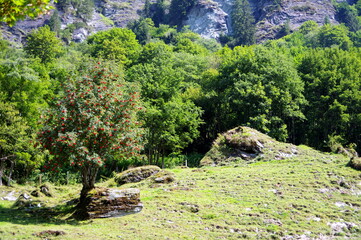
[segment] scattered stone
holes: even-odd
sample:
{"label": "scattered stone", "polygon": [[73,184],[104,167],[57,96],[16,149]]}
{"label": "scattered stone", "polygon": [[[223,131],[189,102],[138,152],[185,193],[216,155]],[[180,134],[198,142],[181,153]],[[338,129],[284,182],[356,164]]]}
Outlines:
{"label": "scattered stone", "polygon": [[19,198],[21,198],[21,197],[26,200],[27,200],[31,199],[29,195],[26,193],[24,193],[20,195]]}
{"label": "scattered stone", "polygon": [[143,209],[143,205],[140,201],[140,190],[133,188],[119,190],[119,189],[96,188],[89,192],[85,202],[86,202],[85,206],[79,206],[79,209],[75,215],[76,218],[86,219],[103,218],[115,217],[119,217],[130,214],[139,212]]}
{"label": "scattered stone", "polygon": [[18,197],[13,206],[19,208],[31,208],[42,207],[42,205],[40,201],[33,201],[29,195],[30,194],[24,193]]}
{"label": "scattered stone", "polygon": [[48,186],[44,184],[45,185],[40,186],[40,192],[47,196],[48,197],[52,197],[51,191],[49,186]]}
{"label": "scattered stone", "polygon": [[33,235],[39,237],[57,236],[65,235],[65,232],[64,231],[54,230],[45,230],[47,231],[43,231],[38,233],[34,233]]}
{"label": "scattered stone", "polygon": [[175,181],[174,174],[168,171],[164,170],[161,171],[153,175],[152,178],[153,182],[158,183],[169,183]]}
{"label": "scattered stone", "polygon": [[338,207],[347,207],[348,205],[346,203],[342,202],[337,202],[334,204]]}
{"label": "scattered stone", "polygon": [[34,190],[29,194],[34,197],[39,197],[40,195],[39,191],[38,190]]}
{"label": "scattered stone", "polygon": [[139,182],[157,173],[162,170],[157,166],[154,166],[150,165],[148,166],[144,166],[130,169],[123,172],[117,175],[114,179],[117,184],[122,185],[126,183],[132,183]]}
{"label": "scattered stone", "polygon": [[199,212],[199,207],[198,205],[185,202],[181,202],[180,205],[182,205],[184,209],[190,212],[195,213]]}
{"label": "scattered stone", "polygon": [[352,229],[353,228],[357,227],[357,225],[351,222],[335,222],[333,223],[327,223],[331,228],[331,229],[334,234],[336,233],[340,233],[346,231],[344,230],[348,231]]}
{"label": "scattered stone", "polygon": [[351,157],[351,158],[348,164],[347,165],[354,169],[359,170],[361,170],[361,158],[359,157]]}
{"label": "scattered stone", "polygon": [[3,200],[11,201],[15,201],[19,198],[15,196],[16,191],[15,193],[15,191],[12,191],[4,197],[3,196]]}
{"label": "scattered stone", "polygon": [[317,221],[315,222],[320,222],[321,220],[321,218],[317,217],[310,217],[312,218],[308,218],[308,220]]}
{"label": "scattered stone", "polygon": [[319,189],[317,190],[321,193],[326,193],[330,191],[330,189],[326,188],[321,188],[323,189]]}
{"label": "scattered stone", "polygon": [[280,226],[284,225],[283,224],[280,220],[276,219],[264,219],[264,223],[268,224],[272,224]]}

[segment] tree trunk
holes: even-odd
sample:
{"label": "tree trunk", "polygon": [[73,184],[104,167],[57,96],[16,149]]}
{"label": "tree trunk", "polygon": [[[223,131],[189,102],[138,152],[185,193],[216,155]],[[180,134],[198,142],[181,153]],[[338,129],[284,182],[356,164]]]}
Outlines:
{"label": "tree trunk", "polygon": [[164,154],[165,156],[164,152],[164,148],[163,151],[161,152],[163,152],[161,157],[162,159],[162,167],[160,168],[164,169],[165,161],[164,163],[165,158]]}
{"label": "tree trunk", "polygon": [[5,161],[1,159],[0,160],[0,186],[2,186],[3,185],[2,180],[3,175],[5,167]]}
{"label": "tree trunk", "polygon": [[14,161],[10,161],[11,166],[10,169],[8,177],[8,186],[11,186],[11,178],[14,166]]}
{"label": "tree trunk", "polygon": [[77,219],[82,220],[86,219],[90,216],[89,215],[86,209],[87,209],[87,205],[91,202],[91,199],[87,198],[89,191],[90,191],[95,188],[95,182],[97,174],[99,167],[95,166],[84,166],[81,170],[82,185],[83,185],[80,196],[79,202],[77,206],[76,205],[77,210],[74,212],[73,217]]}
{"label": "tree trunk", "polygon": [[95,182],[97,174],[99,167],[93,166],[84,166],[81,171],[82,179],[82,183],[83,187],[81,191],[80,199],[80,203],[84,203],[85,198],[86,200],[87,193],[95,187]]}

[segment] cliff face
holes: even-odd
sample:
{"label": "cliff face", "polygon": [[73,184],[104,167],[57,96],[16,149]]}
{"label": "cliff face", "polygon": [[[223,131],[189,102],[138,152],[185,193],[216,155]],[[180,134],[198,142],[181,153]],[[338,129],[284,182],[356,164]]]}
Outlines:
{"label": "cliff face", "polygon": [[[335,10],[331,0],[281,0],[277,5],[275,0],[249,0],[251,6],[257,23],[257,29],[256,38],[258,42],[276,38],[285,23],[289,24],[291,30],[296,30],[304,21],[312,20],[316,22],[320,25],[324,23],[326,16],[330,22],[336,24],[335,15]],[[67,41],[83,41],[90,34],[113,27],[125,27],[128,22],[134,19],[138,19],[144,7],[145,0],[95,0],[92,8],[92,12],[87,19],[79,15],[78,11],[75,7],[70,5],[66,9],[58,7],[59,15],[61,23],[61,29],[72,29]],[[190,29],[206,38],[218,38],[222,34],[232,34],[231,18],[232,8],[235,0],[199,0],[197,4],[192,8],[183,24],[190,26]],[[3,24],[0,25],[0,29],[4,38],[19,42],[23,40],[25,35],[33,29],[44,25],[50,20],[52,13],[48,15],[42,16],[37,19],[21,21],[11,28]]]}
{"label": "cliff face", "polygon": [[[304,21],[313,20],[319,24],[323,24],[327,16],[331,23],[338,23],[335,19],[335,10],[331,0],[300,0],[296,1],[286,0],[282,0],[280,4],[276,4],[274,0],[249,0],[251,6],[257,23],[257,28],[256,39],[260,42],[269,39],[274,39],[285,23],[289,22],[291,30],[296,30]],[[231,25],[231,21],[232,7],[234,0],[201,0],[193,7],[184,23],[185,25],[189,25],[191,29],[206,38],[217,38],[222,34],[228,34],[232,32]]]}
{"label": "cliff face", "polygon": [[[94,6],[92,9],[92,13],[90,18],[85,19],[77,14],[77,9],[72,6],[67,6],[66,10],[58,8],[61,24],[61,29],[65,29],[71,25],[75,26],[75,30],[72,30],[72,36],[71,37],[73,41],[83,41],[86,37],[92,33],[111,28],[112,26],[121,27],[125,27],[129,21],[139,18],[141,12],[144,6],[145,0],[94,0]],[[53,11],[46,15],[41,16],[34,20],[18,21],[15,26],[11,28],[5,25],[0,23],[0,29],[4,38],[17,42],[22,41],[25,35],[33,29],[40,27],[49,22],[50,18],[54,11]]]}

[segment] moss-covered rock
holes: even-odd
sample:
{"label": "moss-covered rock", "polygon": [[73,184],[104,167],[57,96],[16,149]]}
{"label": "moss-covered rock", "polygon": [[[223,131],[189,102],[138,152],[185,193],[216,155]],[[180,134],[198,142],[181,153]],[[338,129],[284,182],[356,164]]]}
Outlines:
{"label": "moss-covered rock", "polygon": [[118,174],[114,179],[117,184],[122,185],[126,183],[132,183],[139,182],[157,173],[162,170],[157,166],[148,165],[150,166],[145,166],[133,168],[125,171]]}
{"label": "moss-covered rock", "polygon": [[357,157],[352,157],[349,162],[348,165],[349,166],[357,170],[361,170],[361,158]]}
{"label": "moss-covered rock", "polygon": [[142,210],[143,205],[140,201],[140,190],[135,188],[123,189],[96,188],[90,191],[89,191],[84,202],[82,203],[83,205],[78,204],[76,214],[75,212],[74,217],[82,220],[86,219],[99,218],[118,217],[133,213],[136,213]]}
{"label": "moss-covered rock", "polygon": [[152,182],[157,183],[169,183],[175,181],[175,178],[173,173],[165,170],[161,170],[161,171],[155,174],[151,177]]}
{"label": "moss-covered rock", "polygon": [[13,205],[14,208],[22,209],[25,208],[32,208],[41,207],[44,205],[38,200],[33,200],[28,193],[22,193],[17,199]]}
{"label": "moss-covered rock", "polygon": [[253,162],[258,160],[262,160],[266,161],[276,159],[283,159],[292,157],[298,155],[300,151],[297,146],[290,144],[279,142],[264,134],[252,128],[240,126],[219,135],[219,137],[215,140],[211,149],[204,157],[201,161],[201,166],[206,166],[227,165],[239,162]]}

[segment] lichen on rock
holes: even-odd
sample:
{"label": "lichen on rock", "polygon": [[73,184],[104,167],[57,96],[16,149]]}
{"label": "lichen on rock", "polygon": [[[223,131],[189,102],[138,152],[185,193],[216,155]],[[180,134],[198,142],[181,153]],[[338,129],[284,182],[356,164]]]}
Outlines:
{"label": "lichen on rock", "polygon": [[228,165],[241,162],[252,162],[260,160],[266,161],[271,160],[277,160],[289,158],[298,155],[300,151],[297,146],[291,144],[279,142],[264,134],[254,129],[248,127],[240,126],[219,135],[219,137],[215,140],[211,149],[204,157],[201,161],[201,165],[205,166]]}
{"label": "lichen on rock", "polygon": [[78,205],[76,213],[75,212],[74,217],[82,220],[87,219],[100,218],[119,217],[130,214],[139,212],[143,209],[143,205],[140,200],[140,190],[135,188],[121,189],[95,188],[88,193],[86,198],[82,205]]}
{"label": "lichen on rock", "polygon": [[128,183],[132,183],[139,182],[157,173],[162,170],[157,166],[150,165],[146,166],[143,166],[130,169],[127,170],[118,174],[114,179],[117,184],[122,185]]}

